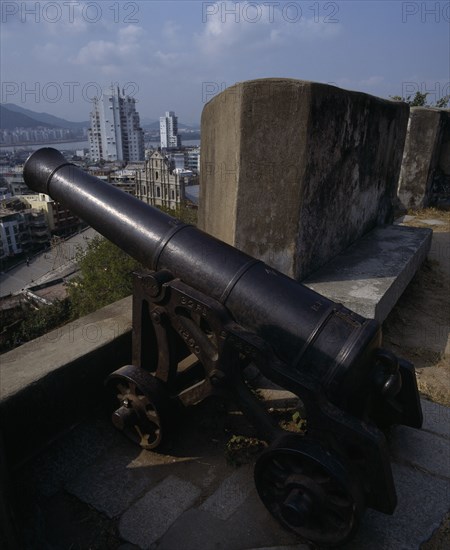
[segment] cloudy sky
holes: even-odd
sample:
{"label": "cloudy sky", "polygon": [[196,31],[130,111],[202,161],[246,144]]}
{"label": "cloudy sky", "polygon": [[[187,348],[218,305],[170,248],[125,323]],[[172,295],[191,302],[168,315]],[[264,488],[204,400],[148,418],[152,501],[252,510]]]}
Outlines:
{"label": "cloudy sky", "polygon": [[14,103],[39,112],[43,111],[72,120],[87,120],[90,112],[90,100],[102,88],[116,82],[138,100],[138,110],[143,118],[156,119],[167,110],[175,110],[183,123],[198,123],[204,103],[220,90],[239,81],[268,77],[286,77],[332,83],[343,88],[362,91],[387,98],[391,95],[413,95],[417,90],[430,92],[431,103],[450,92],[450,2],[359,1],[235,2],[167,1],[60,1],[22,2],[1,0],[1,101]]}

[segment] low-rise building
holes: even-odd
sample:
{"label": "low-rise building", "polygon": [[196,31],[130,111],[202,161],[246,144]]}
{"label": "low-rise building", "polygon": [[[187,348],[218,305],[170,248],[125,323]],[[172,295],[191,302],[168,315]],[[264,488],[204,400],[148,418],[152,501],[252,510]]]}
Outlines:
{"label": "low-rise building", "polygon": [[39,193],[37,194],[30,194],[21,196],[21,198],[29,207],[43,212],[45,216],[47,225],[52,235],[63,236],[68,236],[80,230],[85,224],[69,210],[46,194]]}
{"label": "low-rise building", "polygon": [[190,170],[195,174],[199,174],[200,170],[200,148],[198,147],[187,148],[183,147],[182,149],[171,151],[168,155],[172,163],[176,169]]}
{"label": "low-rise building", "polygon": [[7,210],[2,209],[0,212],[0,258],[17,255],[23,252],[23,242],[22,235],[24,227],[24,223],[21,214]]}
{"label": "low-rise building", "polygon": [[6,183],[10,193],[15,196],[31,193],[31,191],[25,183],[23,177],[23,169],[21,166],[18,170],[12,170],[8,172],[2,173],[3,179]]}
{"label": "low-rise building", "polygon": [[118,166],[108,164],[104,166],[91,166],[86,169],[87,173],[94,176],[98,178],[109,182],[111,174],[114,170],[118,169]]}
{"label": "low-rise building", "polygon": [[44,210],[29,209],[25,211],[25,221],[28,226],[32,248],[42,248],[50,242],[50,234]]}
{"label": "low-rise building", "polygon": [[3,207],[0,210],[0,259],[30,252],[34,249],[44,248],[50,242],[50,232],[46,220],[45,215],[43,211],[31,209],[15,210],[13,208]]}
{"label": "low-rise building", "polygon": [[109,178],[110,183],[116,187],[134,196],[136,191],[137,173],[140,172],[145,171],[145,161],[129,163],[122,169],[111,172]]}
{"label": "low-rise building", "polygon": [[0,187],[0,200],[8,199],[12,196],[8,188],[9,187]]}
{"label": "low-rise building", "polygon": [[193,148],[186,148],[184,152],[185,164],[185,169],[191,170],[195,173],[200,173],[200,147],[195,147]]}

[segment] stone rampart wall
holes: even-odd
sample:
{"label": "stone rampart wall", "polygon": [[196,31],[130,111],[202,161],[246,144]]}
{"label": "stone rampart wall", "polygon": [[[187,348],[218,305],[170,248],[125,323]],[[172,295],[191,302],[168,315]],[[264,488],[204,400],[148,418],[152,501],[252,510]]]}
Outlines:
{"label": "stone rampart wall", "polygon": [[199,218],[199,227],[213,235],[262,260],[299,281],[321,266],[375,226],[391,222],[401,164],[409,111],[407,104],[384,100],[363,93],[346,91],[330,85],[287,79],[264,79],[238,83],[215,97],[204,108],[202,118],[202,161]]}
{"label": "stone rampart wall", "polygon": [[411,109],[398,188],[398,195],[401,205],[405,209],[416,209],[443,202],[450,202],[450,111],[423,107],[413,107]]}

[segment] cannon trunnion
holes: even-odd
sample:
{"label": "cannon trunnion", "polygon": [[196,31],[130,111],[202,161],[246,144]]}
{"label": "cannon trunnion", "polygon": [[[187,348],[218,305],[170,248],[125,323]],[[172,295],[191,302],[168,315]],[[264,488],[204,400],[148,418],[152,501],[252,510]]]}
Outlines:
{"label": "cannon trunnion", "polygon": [[[326,547],[341,544],[353,537],[366,507],[392,514],[397,502],[385,437],[382,430],[397,422],[420,428],[422,415],[413,365],[380,348],[381,332],[379,325],[320,295],[253,258],[195,228],[177,220],[77,168],[54,149],[44,148],[32,154],[24,167],[24,177],[28,187],[50,195],[148,268],[134,275],[132,363],[110,374],[107,384],[115,400],[112,423],[143,448],[154,449],[160,445],[175,409],[197,404],[212,395],[226,395],[237,403],[269,446],[258,458],[255,467],[255,483],[262,502],[281,524],[307,540]],[[298,396],[306,415],[306,432],[293,433],[285,430],[249,387],[247,371],[256,368],[267,379]]]}

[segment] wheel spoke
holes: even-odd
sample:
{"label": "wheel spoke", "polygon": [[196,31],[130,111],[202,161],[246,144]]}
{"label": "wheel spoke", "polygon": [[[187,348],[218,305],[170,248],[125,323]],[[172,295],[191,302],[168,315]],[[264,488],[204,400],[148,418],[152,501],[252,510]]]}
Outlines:
{"label": "wheel spoke", "polygon": [[345,494],[337,493],[330,492],[328,493],[327,494],[327,502],[332,505],[333,509],[337,508],[335,509],[347,508],[351,507],[352,503]]}
{"label": "wheel spoke", "polygon": [[272,490],[272,487],[277,489],[278,490],[284,491],[285,489],[284,478],[273,475],[273,472],[265,472],[264,477],[264,485],[267,489]]}
{"label": "wheel spoke", "polygon": [[255,469],[255,479],[258,492],[265,505],[278,521],[304,539],[318,545],[341,544],[350,538],[355,530],[363,508],[355,498],[354,490],[359,490],[338,459],[331,451],[325,451],[318,442],[287,436],[259,457]]}
{"label": "wheel spoke", "polygon": [[108,385],[115,404],[112,413],[113,424],[135,443],[148,450],[156,448],[160,444],[170,416],[171,402],[164,383],[153,375],[142,368],[128,365],[114,372],[108,380]]}
{"label": "wheel spoke", "polygon": [[118,397],[119,401],[123,401],[128,393],[129,391],[128,385],[125,385],[121,383],[118,383],[116,387],[116,391],[120,393],[117,394],[117,399]]}
{"label": "wheel spoke", "polygon": [[314,477],[315,481],[320,484],[324,485],[329,484],[332,480],[332,479],[327,473],[323,472],[324,473],[316,473]]}
{"label": "wheel spoke", "polygon": [[345,529],[346,526],[351,525],[353,515],[350,509],[345,510],[339,507],[333,508],[328,507],[324,511],[323,517],[333,526],[340,529]]}
{"label": "wheel spoke", "polygon": [[156,411],[151,409],[150,410],[146,410],[146,415],[149,420],[154,424],[159,427],[160,425],[160,420],[158,415]]}

